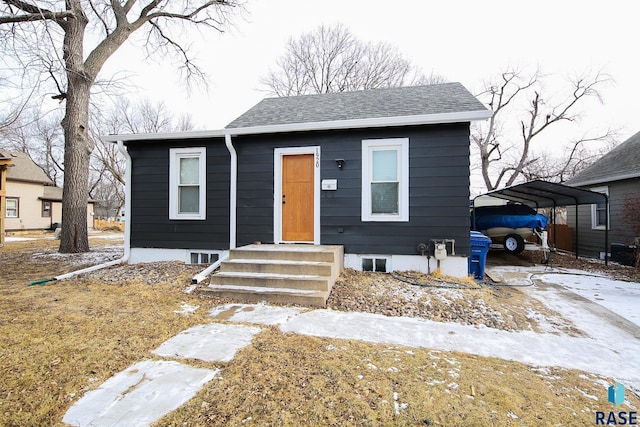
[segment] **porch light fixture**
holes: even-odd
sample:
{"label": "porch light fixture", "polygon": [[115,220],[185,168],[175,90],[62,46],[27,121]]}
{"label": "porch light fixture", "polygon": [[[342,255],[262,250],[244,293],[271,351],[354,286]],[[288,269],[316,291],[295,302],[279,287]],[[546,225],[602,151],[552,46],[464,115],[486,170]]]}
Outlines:
{"label": "porch light fixture", "polygon": [[345,160],[343,159],[335,159],[336,162],[339,169],[342,169],[345,163]]}

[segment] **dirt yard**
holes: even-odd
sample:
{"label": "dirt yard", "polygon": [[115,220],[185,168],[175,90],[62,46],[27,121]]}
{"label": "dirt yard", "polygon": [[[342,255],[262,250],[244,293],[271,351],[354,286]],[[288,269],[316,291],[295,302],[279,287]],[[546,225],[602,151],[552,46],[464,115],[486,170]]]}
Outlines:
{"label": "dirt yard", "polygon": [[[156,423],[162,426],[258,425],[514,425],[594,425],[595,411],[613,410],[606,397],[606,385],[614,380],[575,370],[536,367],[509,361],[458,353],[295,335],[272,327],[264,330],[228,364],[211,364],[189,359],[191,365],[222,369],[222,375],[211,382],[187,404]],[[66,410],[85,393],[134,363],[154,357],[151,351],[169,338],[194,325],[211,322],[208,311],[225,301],[183,293],[191,278],[201,267],[170,263],[119,266],[43,286],[27,286],[34,281],[95,264],[98,259],[118,258],[120,240],[91,239],[94,255],[60,255],[55,252],[57,241],[46,240],[7,243],[0,251],[0,426],[59,425]],[[383,274],[366,274],[347,270],[336,284],[329,301],[331,309],[417,317],[508,330],[537,330],[541,317],[558,323],[558,333],[581,335],[578,328],[517,289],[481,287],[469,282],[454,283],[435,281],[412,272],[397,278]],[[627,400],[638,409],[640,400],[629,393]],[[188,314],[181,309],[186,306],[199,307]]]}

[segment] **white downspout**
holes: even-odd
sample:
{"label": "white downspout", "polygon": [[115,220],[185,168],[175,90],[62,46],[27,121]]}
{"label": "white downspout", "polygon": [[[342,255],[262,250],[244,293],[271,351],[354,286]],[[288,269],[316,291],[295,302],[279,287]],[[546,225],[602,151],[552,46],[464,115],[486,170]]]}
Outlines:
{"label": "white downspout", "polygon": [[130,240],[131,234],[132,208],[131,210],[132,200],[131,188],[132,180],[131,181],[132,173],[132,161],[127,149],[124,145],[123,141],[117,141],[118,150],[119,150],[125,158],[126,163],[125,176],[125,223],[124,246],[124,254],[122,260],[123,263],[128,261],[130,257],[131,244]]}
{"label": "white downspout", "polygon": [[52,278],[32,282],[29,286],[38,285],[44,285],[46,282],[63,280],[77,275],[94,271],[122,263],[126,263],[129,259],[130,255],[130,242],[131,220],[131,158],[127,150],[122,141],[117,141],[118,150],[124,155],[126,161],[125,182],[125,221],[124,244],[124,253],[122,258],[116,260],[93,266],[56,276]]}
{"label": "white downspout", "polygon": [[226,146],[231,156],[230,167],[230,214],[229,218],[230,224],[229,249],[236,249],[237,229],[237,154],[232,142],[231,135],[225,134],[225,140]]}
{"label": "white downspout", "polygon": [[[237,154],[232,142],[231,135],[225,133],[225,143],[230,155],[230,202],[229,220],[230,224],[229,235],[229,249],[236,249],[237,222],[236,210],[237,202]],[[229,251],[225,251],[218,260],[201,272],[192,278],[191,283],[194,285],[199,283],[208,277],[213,271],[219,267],[222,262],[229,256]]]}

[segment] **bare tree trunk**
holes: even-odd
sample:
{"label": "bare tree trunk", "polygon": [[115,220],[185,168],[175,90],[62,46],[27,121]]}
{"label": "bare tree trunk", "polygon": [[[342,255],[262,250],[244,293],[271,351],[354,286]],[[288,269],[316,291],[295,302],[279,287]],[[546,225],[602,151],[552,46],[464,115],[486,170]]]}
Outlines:
{"label": "bare tree trunk", "polygon": [[88,21],[85,16],[78,0],[67,1],[73,11],[73,18],[67,19],[64,43],[64,60],[67,67],[68,86],[66,96],[66,113],[62,123],[65,138],[63,204],[61,242],[59,251],[64,253],[89,251],[87,217],[89,166],[90,156],[92,149],[88,132],[89,128],[88,118],[90,91],[93,81],[84,70],[83,46],[84,32]]}

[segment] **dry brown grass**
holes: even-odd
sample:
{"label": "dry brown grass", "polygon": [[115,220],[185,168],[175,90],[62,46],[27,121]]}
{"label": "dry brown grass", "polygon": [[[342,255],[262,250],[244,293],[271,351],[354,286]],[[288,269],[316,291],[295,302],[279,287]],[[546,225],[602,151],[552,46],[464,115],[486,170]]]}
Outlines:
{"label": "dry brown grass", "polygon": [[[221,377],[211,382],[187,405],[159,421],[158,425],[192,426],[231,425],[537,425],[546,424],[593,425],[595,410],[610,410],[604,385],[612,380],[560,369],[540,370],[518,363],[461,354],[283,334],[276,328],[266,328],[231,363],[216,365],[223,368]],[[85,392],[136,362],[152,358],[151,350],[186,328],[211,321],[206,313],[221,301],[188,295],[181,292],[198,268],[163,262],[152,266],[121,266],[70,280],[29,287],[29,282],[82,267],[64,258],[44,257],[33,258],[33,254],[59,245],[52,241],[9,243],[0,250],[0,384],[0,426],[60,425],[65,411]],[[187,316],[175,313],[183,302],[201,306],[194,314]],[[640,400],[629,394],[632,404],[640,408]],[[200,366],[214,366],[194,361],[182,361]],[[92,244],[114,244],[92,240]]]}
{"label": "dry brown grass", "polygon": [[270,328],[256,336],[251,346],[241,351],[224,369],[221,379],[215,380],[186,405],[157,424],[170,426],[313,425],[355,426],[386,425],[488,426],[591,425],[595,423],[594,411],[610,409],[606,401],[606,391],[601,378],[580,372],[561,369],[536,369],[514,362],[456,353],[382,345],[373,345],[355,341],[314,338],[282,333],[276,328]]}

